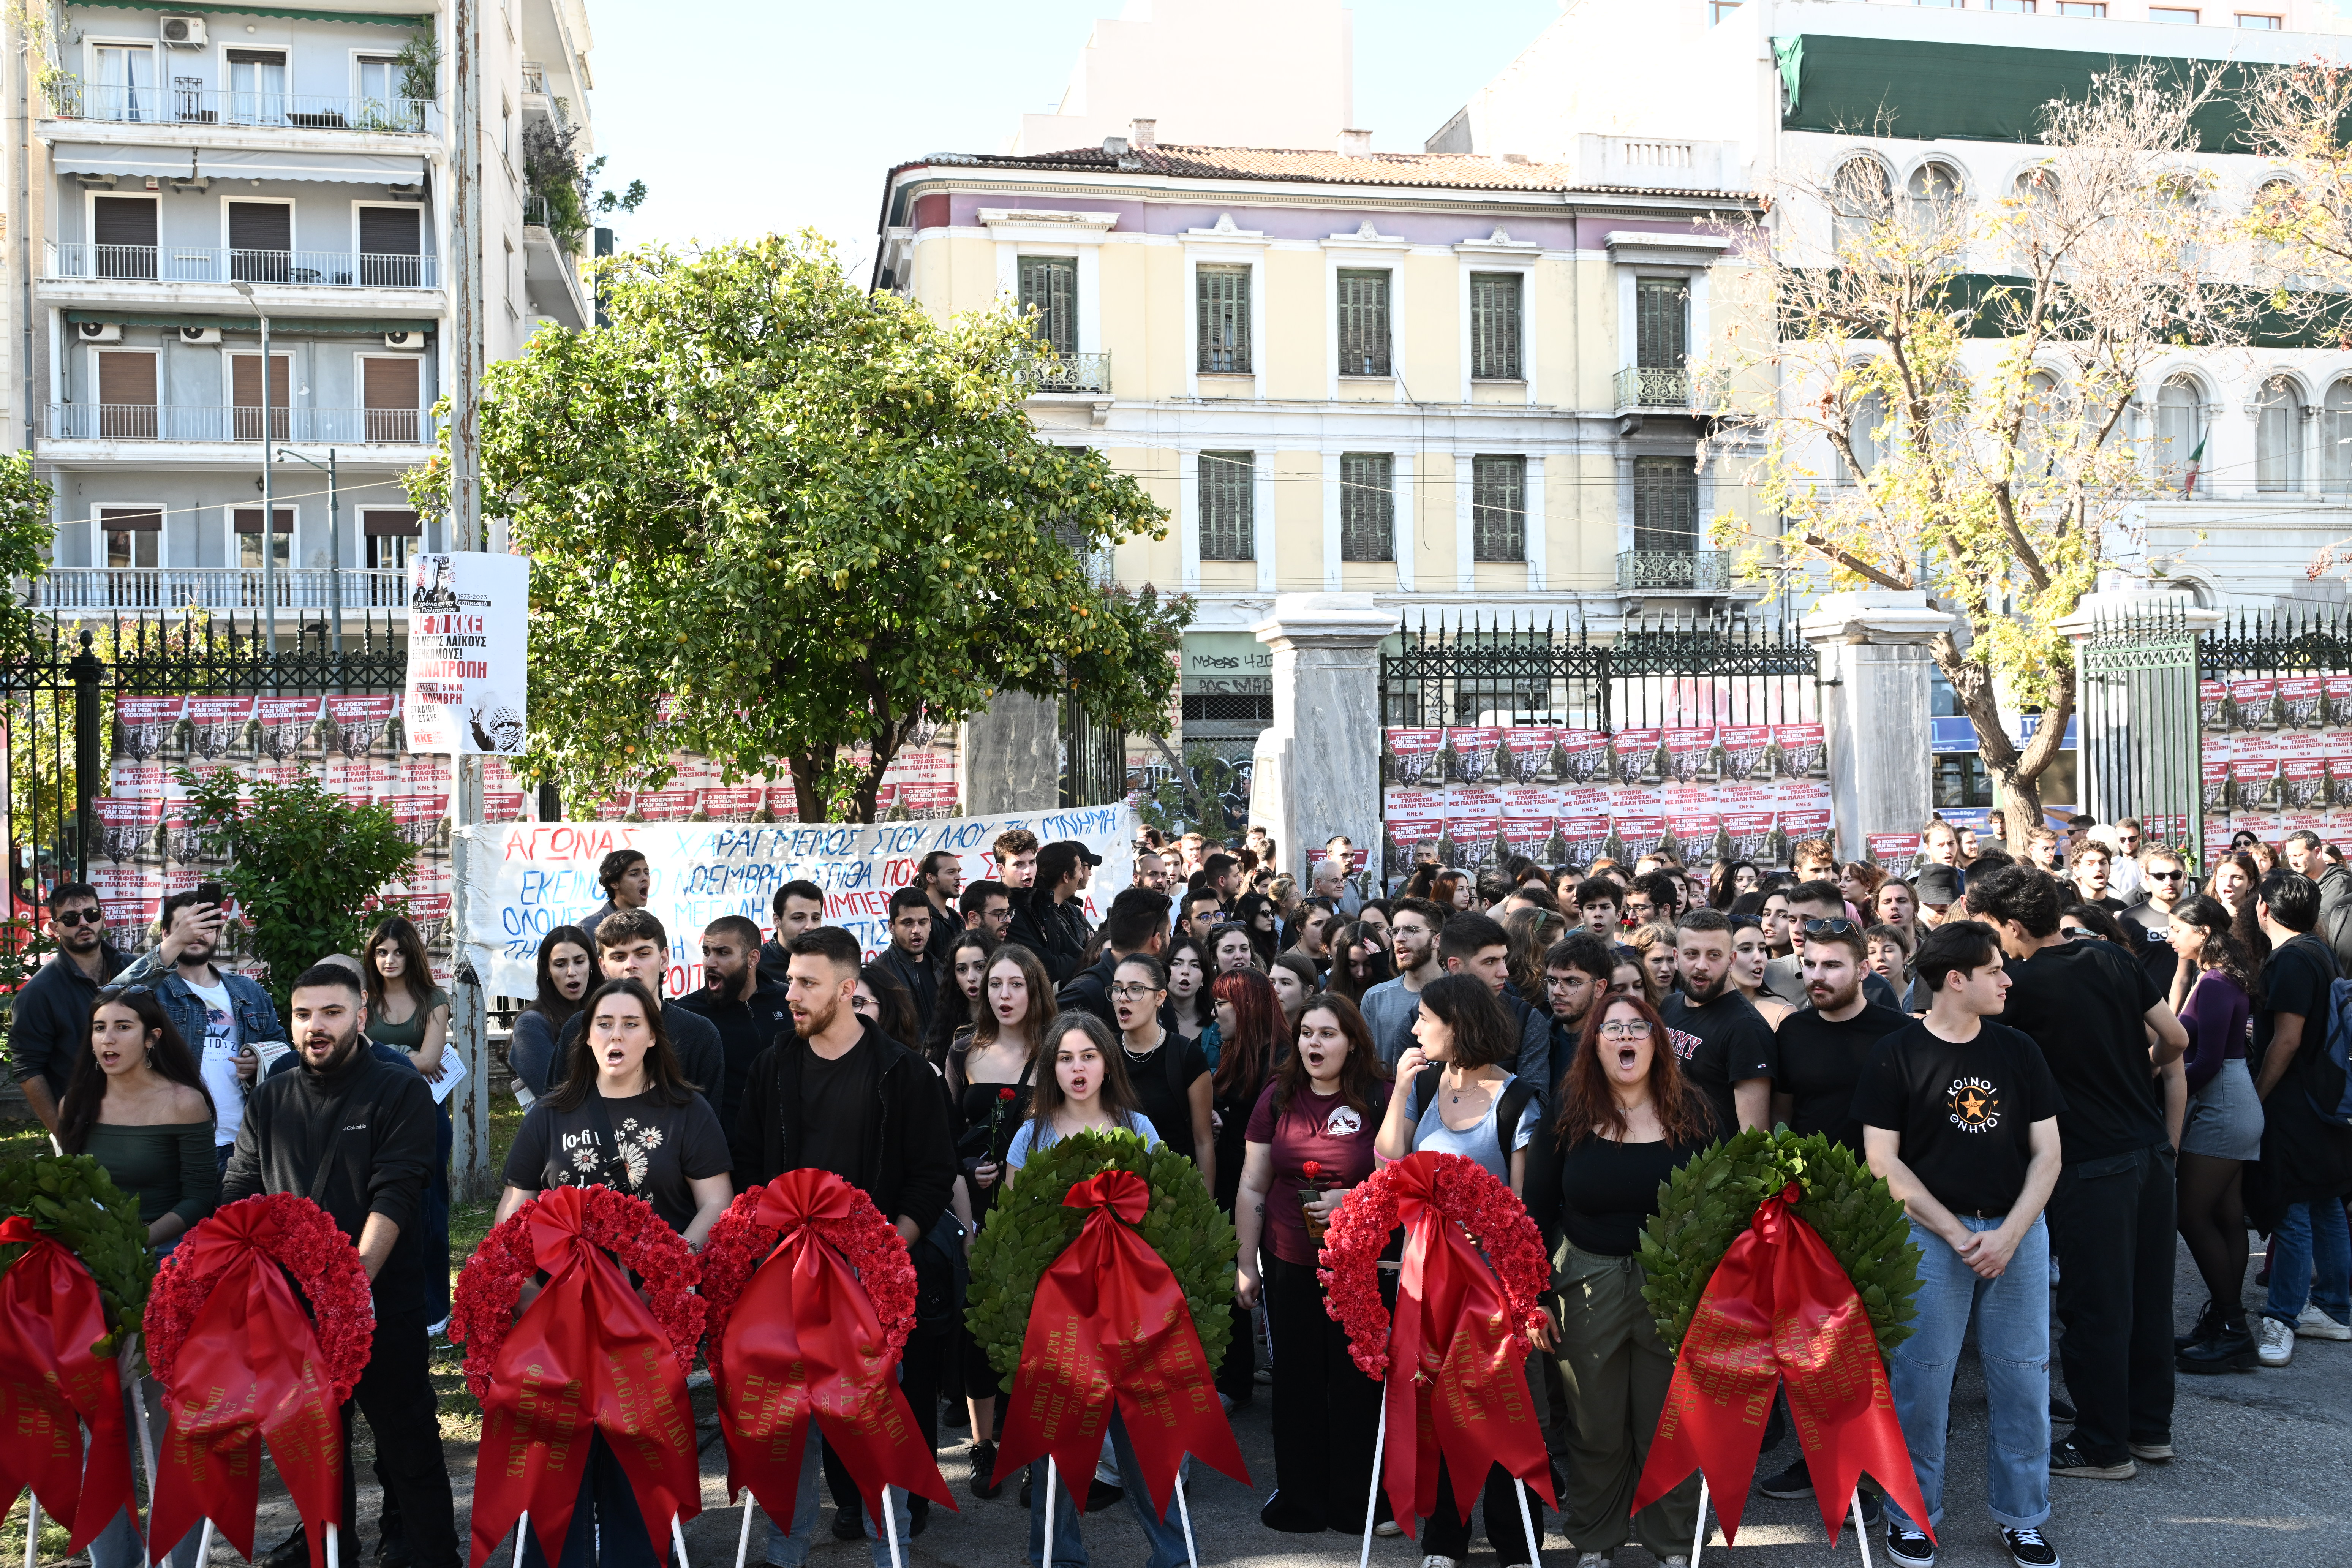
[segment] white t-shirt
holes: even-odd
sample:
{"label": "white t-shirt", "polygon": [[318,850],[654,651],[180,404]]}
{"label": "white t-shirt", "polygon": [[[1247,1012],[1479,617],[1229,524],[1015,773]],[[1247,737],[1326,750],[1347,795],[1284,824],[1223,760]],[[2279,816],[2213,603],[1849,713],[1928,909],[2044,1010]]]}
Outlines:
{"label": "white t-shirt", "polygon": [[241,1123],[246,1091],[236,1071],[241,1038],[225,981],[208,988],[180,976],[206,1007],[206,1030],[199,1050],[201,1071],[215,1109],[215,1147],[235,1143]]}

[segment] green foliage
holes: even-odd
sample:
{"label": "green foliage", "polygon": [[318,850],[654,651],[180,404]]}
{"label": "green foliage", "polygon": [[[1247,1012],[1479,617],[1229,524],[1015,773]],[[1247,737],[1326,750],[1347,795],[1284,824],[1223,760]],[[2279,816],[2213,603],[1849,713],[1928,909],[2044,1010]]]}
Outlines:
{"label": "green foliage", "polygon": [[1687,1163],[1662,1185],[1660,1203],[1641,1243],[1645,1300],[1668,1346],[1677,1350],[1698,1303],[1730,1243],[1750,1222],[1758,1205],[1795,1180],[1804,1194],[1791,1211],[1818,1233],[1858,1291],[1883,1354],[1911,1335],[1920,1252],[1911,1241],[1904,1205],[1846,1148],[1818,1134],[1800,1137],[1783,1126],[1769,1133],[1750,1128]]}
{"label": "green foliage", "polygon": [[430,101],[436,98],[438,71],[442,58],[431,32],[419,32],[406,39],[395,57],[402,68],[401,90],[403,96],[413,100]]}
{"label": "green foliage", "polygon": [[1221,1212],[1192,1161],[1161,1144],[1147,1151],[1138,1137],[1128,1132],[1084,1133],[1063,1139],[1032,1154],[986,1217],[971,1251],[968,1324],[1009,1390],[1018,1365],[1033,1299],[1043,1272],[1078,1237],[1087,1213],[1063,1205],[1075,1184],[1104,1171],[1121,1168],[1145,1177],[1152,1196],[1138,1234],[1168,1265],[1185,1300],[1209,1366],[1220,1363],[1229,1339],[1237,1241],[1232,1222]]}
{"label": "green foliage", "polygon": [[[154,1270],[137,1197],[121,1191],[100,1162],[87,1155],[59,1156],[46,1153],[0,1165],[0,1215],[21,1215],[79,1257],[98,1285],[110,1333],[92,1348],[98,1355],[114,1354],[120,1331],[126,1327],[137,1331]],[[26,1249],[20,1245],[0,1246],[0,1274],[14,1265]]]}
{"label": "green foliage", "polygon": [[1245,817],[1248,790],[1240,768],[1204,743],[1191,746],[1180,763],[1165,741],[1157,743],[1168,764],[1158,783],[1139,801],[1139,819],[1145,825],[1177,835],[1198,829],[1218,837],[1239,829],[1244,824],[1235,812]]}
{"label": "green foliage", "polygon": [[[53,531],[50,512],[54,490],[48,482],[35,476],[30,451],[0,453],[0,574],[11,579],[37,577],[47,569]],[[42,622],[33,612],[26,598],[12,594],[0,596],[0,659],[27,657],[36,651]]]}
{"label": "green foliage", "polygon": [[415,865],[418,846],[404,839],[386,805],[352,803],[327,791],[306,768],[287,784],[263,779],[246,784],[226,768],[203,774],[184,766],[174,770],[204,829],[204,847],[227,859],[217,878],[239,906],[253,952],[269,965],[269,988],[283,1015],[291,981],[302,970],[330,952],[360,952],[373,922],[396,910],[366,910],[365,905],[385,883],[406,879]]}
{"label": "green foliage", "polygon": [[[719,247],[684,257],[654,248],[604,263],[599,294],[611,325],[585,333],[542,332],[487,374],[479,435],[484,492],[502,496],[516,549],[532,555],[530,747],[517,771],[585,800],[665,783],[673,750],[718,758],[730,779],[790,768],[803,821],[829,818],[828,782],[861,742],[871,758],[850,778],[846,816],[870,821],[883,770],[921,724],[955,724],[1008,689],[1050,699],[1076,689],[1095,720],[1133,731],[1164,732],[1186,603],[1098,586],[1083,558],[1165,528],[1165,513],[1095,449],[1042,440],[1023,406],[1034,338],[1009,310],[947,320],[851,282],[820,238],[806,235]],[[438,460],[409,479],[420,507],[446,504],[447,464]],[[656,736],[656,705],[674,693],[668,724]]]}

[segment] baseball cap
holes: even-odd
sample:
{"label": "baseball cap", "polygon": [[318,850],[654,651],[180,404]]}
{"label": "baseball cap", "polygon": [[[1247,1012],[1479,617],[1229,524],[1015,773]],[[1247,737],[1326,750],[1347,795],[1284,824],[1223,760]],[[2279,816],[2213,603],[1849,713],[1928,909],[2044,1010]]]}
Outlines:
{"label": "baseball cap", "polygon": [[1958,868],[1931,862],[1919,869],[1916,886],[1917,900],[1921,904],[1944,907],[1960,901],[1966,880]]}

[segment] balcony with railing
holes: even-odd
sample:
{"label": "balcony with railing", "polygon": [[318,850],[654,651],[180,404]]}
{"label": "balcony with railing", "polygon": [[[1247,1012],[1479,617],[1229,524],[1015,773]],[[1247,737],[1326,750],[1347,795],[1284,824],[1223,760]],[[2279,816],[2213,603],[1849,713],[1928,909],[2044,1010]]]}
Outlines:
{"label": "balcony with railing", "polygon": [[383,255],[343,252],[227,248],[183,246],[98,245],[48,241],[46,246],[45,279],[172,283],[248,283],[355,288],[439,289],[438,258],[427,255]]}
{"label": "balcony with railing", "polygon": [[47,90],[57,118],[139,124],[257,127],[421,134],[437,130],[438,111],[431,100],[219,89],[173,84],[170,87],[90,82],[67,76]]}
{"label": "balcony with railing", "polygon": [[[47,405],[47,435],[51,440],[218,443],[260,443],[264,438],[264,414],[260,405],[237,406],[80,403]],[[354,446],[425,444],[437,439],[438,426],[430,415],[417,409],[282,407],[275,410],[270,437],[279,442],[316,442]]]}
{"label": "balcony with railing", "polygon": [[1614,405],[1619,413],[1643,411],[1686,412],[1693,406],[1693,379],[1687,369],[1642,366],[1621,369],[1614,376]]}
{"label": "balcony with railing", "polygon": [[[59,612],[175,611],[184,609],[257,611],[264,605],[264,573],[258,568],[52,568],[29,582],[32,608]],[[347,613],[406,609],[408,574],[403,569],[345,568],[341,570],[341,603]],[[276,602],[282,610],[297,612],[326,611],[332,607],[332,568],[280,567],[276,574]]]}
{"label": "balcony with railing", "polygon": [[1024,374],[1031,393],[1106,395],[1111,392],[1111,355],[1108,353],[1077,353],[1055,355],[1048,353],[1031,359]]}
{"label": "balcony with railing", "polygon": [[1728,593],[1732,582],[1731,559],[1729,552],[1696,550],[1652,550],[1622,551],[1617,556],[1617,584],[1619,591],[1669,593]]}

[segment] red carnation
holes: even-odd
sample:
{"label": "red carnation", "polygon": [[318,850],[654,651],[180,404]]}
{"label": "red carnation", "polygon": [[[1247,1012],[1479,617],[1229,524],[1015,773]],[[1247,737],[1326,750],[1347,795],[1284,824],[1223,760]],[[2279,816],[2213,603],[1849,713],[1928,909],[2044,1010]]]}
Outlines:
{"label": "red carnation", "polygon": [[1321,1164],[1318,1161],[1309,1160],[1304,1163],[1303,1173],[1309,1180],[1320,1177],[1322,1170]]}
{"label": "red carnation", "polygon": [[[353,1243],[323,1210],[304,1194],[258,1194],[221,1207],[215,1216],[258,1217],[268,1222],[250,1227],[259,1250],[288,1271],[310,1311],[315,1337],[338,1404],[348,1398],[371,1357],[374,1320],[371,1285]],[[230,1258],[226,1253],[183,1245],[160,1265],[143,1317],[146,1354],[158,1381],[168,1384],[188,1332]],[[213,1267],[200,1275],[196,1269],[207,1260]]]}
{"label": "red carnation", "polygon": [[1008,1086],[1000,1088],[998,1097],[1001,1101],[1011,1101],[1016,1099],[1016,1089]]}

